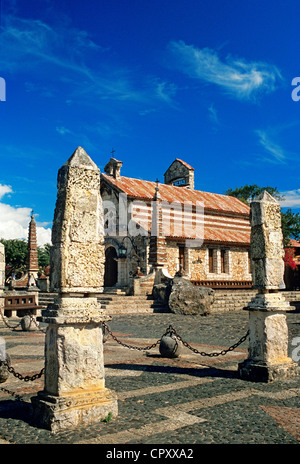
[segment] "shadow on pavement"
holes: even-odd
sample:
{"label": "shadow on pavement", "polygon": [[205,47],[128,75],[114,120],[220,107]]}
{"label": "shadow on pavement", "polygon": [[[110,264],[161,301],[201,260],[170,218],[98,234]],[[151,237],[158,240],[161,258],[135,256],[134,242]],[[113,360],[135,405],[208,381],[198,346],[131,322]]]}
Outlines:
{"label": "shadow on pavement", "polygon": [[30,420],[32,411],[31,404],[27,402],[19,400],[5,400],[0,402],[0,418],[9,418],[14,419],[21,420],[28,423]]}
{"label": "shadow on pavement", "polygon": [[149,365],[125,363],[121,363],[119,364],[105,364],[105,367],[111,369],[125,370],[150,372],[170,374],[183,375],[187,375],[199,377],[204,377],[231,378],[240,379],[238,371],[227,369],[222,369],[210,366],[206,367],[203,363],[203,368],[190,368],[174,366],[166,365]]}

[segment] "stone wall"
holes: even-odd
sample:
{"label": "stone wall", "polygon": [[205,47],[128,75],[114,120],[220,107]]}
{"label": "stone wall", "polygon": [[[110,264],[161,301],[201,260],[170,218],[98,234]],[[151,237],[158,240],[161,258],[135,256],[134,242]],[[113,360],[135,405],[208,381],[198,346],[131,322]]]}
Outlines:
{"label": "stone wall", "polygon": [[[119,194],[106,184],[102,182],[101,193],[104,209],[104,222],[105,242],[106,246],[115,246],[117,253],[122,243],[127,249],[127,260],[118,262],[119,285],[125,286],[129,284],[130,276],[135,275],[138,264],[144,274],[148,274],[151,267],[148,262],[149,246],[149,239],[146,230],[150,230],[151,220],[151,205],[132,200],[125,195]],[[233,247],[217,245],[204,245],[200,248],[185,248],[185,268],[186,272],[192,280],[219,280],[250,281],[248,247]],[[172,277],[179,269],[179,245],[180,240],[166,239],[167,270]],[[209,273],[209,248],[213,249],[214,271]],[[138,257],[129,239],[125,239],[125,234],[132,238],[138,250]],[[225,272],[222,272],[221,259],[221,250],[225,250],[224,254]],[[142,234],[138,235],[137,223],[144,227]],[[121,212],[122,195],[127,203]],[[186,242],[182,241],[182,246]],[[110,213],[107,208],[111,209]],[[242,227],[246,227],[243,223]]]}
{"label": "stone wall", "polygon": [[[186,271],[192,280],[233,280],[240,281],[251,280],[251,274],[249,271],[249,265],[248,261],[249,257],[247,249],[239,247],[220,247],[216,246],[212,247],[205,245],[203,247],[195,249],[191,248],[185,248],[185,267]],[[168,263],[167,270],[173,277],[179,269],[179,248],[177,243],[173,241],[168,241],[167,246]],[[213,255],[214,265],[213,263],[214,272],[210,273],[209,270],[209,248],[213,249]],[[225,250],[224,261],[225,272],[222,272],[221,263],[221,250]]]}
{"label": "stone wall", "polygon": [[[60,169],[58,173],[58,191],[52,231],[51,270],[51,291],[59,289],[74,292],[101,291],[103,287],[104,261],[102,204],[100,194],[100,172],[98,168],[80,146],[69,160]],[[62,254],[62,249],[66,251]]]}
{"label": "stone wall", "polygon": [[[104,228],[105,248],[113,246],[116,250],[118,256],[121,245],[126,248],[127,255],[126,260],[118,260],[118,283],[123,286],[129,285],[130,276],[134,276],[139,266],[145,275],[151,270],[148,264],[148,233],[143,230],[139,235],[141,221],[135,222],[134,218],[135,214],[135,209],[139,208],[139,204],[136,200],[133,205],[132,201],[114,191],[106,186],[102,186],[101,193],[103,205],[104,223]],[[145,222],[147,229],[149,224]],[[126,204],[122,203],[126,200]]]}

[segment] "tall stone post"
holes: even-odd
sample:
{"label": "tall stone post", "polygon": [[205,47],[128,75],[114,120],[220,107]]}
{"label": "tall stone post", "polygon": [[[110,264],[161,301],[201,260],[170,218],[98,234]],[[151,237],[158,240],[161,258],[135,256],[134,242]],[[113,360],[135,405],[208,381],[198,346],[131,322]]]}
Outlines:
{"label": "tall stone post", "polygon": [[150,273],[154,273],[155,277],[154,283],[156,284],[160,283],[162,277],[162,273],[163,269],[167,266],[167,261],[166,243],[163,231],[162,214],[162,203],[161,196],[159,191],[158,182],[155,188],[155,193],[153,197],[152,205],[151,228],[151,233],[149,247],[149,263],[151,267]]}
{"label": "tall stone post", "polygon": [[102,322],[110,319],[103,312],[97,302],[96,293],[102,292],[104,275],[104,246],[102,208],[100,193],[100,170],[80,146],[72,156],[58,171],[58,191],[52,233],[51,272],[50,278],[52,291],[58,292],[58,297],[42,312],[42,316],[39,320],[48,324],[45,343],[45,389],[32,399],[35,421],[37,425],[49,429],[53,432],[67,428],[98,422],[110,413],[116,416],[118,412],[117,398],[115,393],[105,387],[103,352],[103,337]]}
{"label": "tall stone post", "polygon": [[254,297],[245,309],[249,311],[249,341],[248,358],[238,366],[241,378],[246,380],[267,382],[289,378],[298,374],[298,364],[288,357],[288,330],[285,311],[291,309],[289,304],[279,290],[285,288],[283,277],[284,273],[284,265],[283,258],[284,254],[280,205],[266,190],[252,202],[250,215],[251,223],[251,237],[250,250],[253,284],[253,288],[258,290],[258,294]]}
{"label": "tall stone post", "polygon": [[36,280],[38,276],[39,267],[38,264],[37,236],[36,231],[36,223],[34,217],[32,213],[31,220],[29,225],[28,238],[28,243],[27,266],[27,270],[29,275],[33,275]]}

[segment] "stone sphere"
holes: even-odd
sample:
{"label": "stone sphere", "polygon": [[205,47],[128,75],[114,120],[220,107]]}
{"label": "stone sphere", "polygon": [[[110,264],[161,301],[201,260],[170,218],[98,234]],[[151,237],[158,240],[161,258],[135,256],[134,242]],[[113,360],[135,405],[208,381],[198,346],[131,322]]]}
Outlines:
{"label": "stone sphere", "polygon": [[164,336],[163,336],[160,342],[159,349],[161,356],[165,357],[174,358],[179,357],[181,352],[182,345],[180,341],[174,336],[170,336],[166,335]]}
{"label": "stone sphere", "polygon": [[33,331],[38,329],[37,324],[35,321],[35,320],[34,316],[25,315],[21,320],[21,327],[23,331]]}
{"label": "stone sphere", "polygon": [[[5,365],[1,362],[2,358],[0,356],[0,383],[1,383],[5,382],[8,378],[10,374],[8,370],[6,365]],[[5,357],[5,361],[8,362],[8,363],[10,367],[10,358],[8,354],[6,352]]]}

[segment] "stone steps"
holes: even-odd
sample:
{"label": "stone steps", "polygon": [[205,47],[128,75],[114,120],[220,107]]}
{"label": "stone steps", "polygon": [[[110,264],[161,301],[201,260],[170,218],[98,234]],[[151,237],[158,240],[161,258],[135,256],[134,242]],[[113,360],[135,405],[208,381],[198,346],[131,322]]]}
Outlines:
{"label": "stone steps", "polygon": [[[127,313],[144,313],[165,312],[168,310],[165,306],[154,300],[148,296],[140,295],[142,296],[127,296],[125,292],[121,292],[109,293],[106,292],[96,297],[102,309],[104,309],[108,315]],[[54,294],[39,294],[39,304],[44,307],[53,302]]]}
{"label": "stone steps", "polygon": [[[106,292],[97,296],[98,301],[102,307],[109,315],[127,313],[144,313],[167,312],[168,310],[165,306],[154,300],[149,296],[144,295],[138,296],[128,296],[119,289],[113,293]],[[215,293],[215,300],[212,306],[212,312],[242,311],[256,294],[256,290],[217,290]],[[287,301],[298,310],[300,309],[300,291],[284,291],[283,293]],[[39,304],[44,307],[53,301],[54,294],[39,293]]]}
{"label": "stone steps", "polygon": [[138,296],[127,296],[108,294],[104,294],[97,297],[98,301],[101,305],[101,308],[105,309],[108,314],[131,313],[145,313],[162,312],[166,312],[167,308],[163,305],[149,297],[144,295]]}
{"label": "stone steps", "polygon": [[[238,311],[246,307],[251,300],[256,294],[256,290],[246,290],[244,291],[231,290],[227,291],[216,291],[215,296],[215,300],[212,306],[212,310],[215,312]],[[284,291],[283,293],[287,301],[288,301],[294,306],[295,306],[297,310],[300,306],[300,291]]]}
{"label": "stone steps", "polygon": [[255,295],[256,291],[249,290],[241,291],[238,290],[226,291],[219,290],[215,292],[215,297],[214,302],[212,306],[212,311],[217,312],[238,311],[243,309],[251,300]]}

